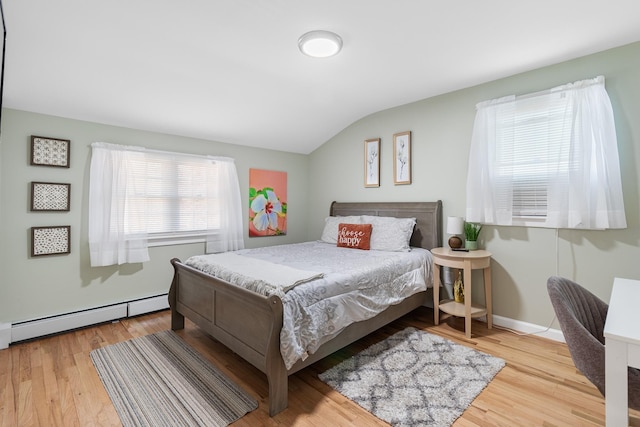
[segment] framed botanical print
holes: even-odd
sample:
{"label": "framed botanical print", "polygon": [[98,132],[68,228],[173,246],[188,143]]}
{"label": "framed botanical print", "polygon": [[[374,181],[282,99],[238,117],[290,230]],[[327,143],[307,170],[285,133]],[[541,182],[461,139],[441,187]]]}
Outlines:
{"label": "framed botanical print", "polygon": [[70,211],[70,190],[71,184],[62,183],[40,182],[31,182],[31,202],[30,207],[31,211]]}
{"label": "framed botanical print", "polygon": [[411,184],[411,132],[409,131],[394,134],[393,139],[394,180],[394,185]]}
{"label": "framed botanical print", "polygon": [[380,138],[376,139],[371,139],[365,140],[364,149],[364,165],[365,169],[364,184],[365,187],[380,187]]}
{"label": "framed botanical print", "polygon": [[34,166],[48,166],[70,168],[70,140],[61,139],[38,136],[31,136],[31,155],[30,164]]}

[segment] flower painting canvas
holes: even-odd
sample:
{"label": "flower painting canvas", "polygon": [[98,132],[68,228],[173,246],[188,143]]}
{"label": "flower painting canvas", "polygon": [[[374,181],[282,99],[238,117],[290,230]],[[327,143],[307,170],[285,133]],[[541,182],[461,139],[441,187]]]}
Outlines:
{"label": "flower painting canvas", "polygon": [[256,169],[250,169],[249,186],[249,237],[267,236],[286,235],[287,195],[287,176],[286,172],[275,171]]}

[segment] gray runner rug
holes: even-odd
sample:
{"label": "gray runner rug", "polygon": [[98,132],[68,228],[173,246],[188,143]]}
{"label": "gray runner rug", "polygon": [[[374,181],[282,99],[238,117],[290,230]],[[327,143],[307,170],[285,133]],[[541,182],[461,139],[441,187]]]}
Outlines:
{"label": "gray runner rug", "polygon": [[172,331],[164,331],[94,350],[89,354],[124,426],[208,426],[226,426],[258,407],[257,401],[250,396],[218,370]]}
{"label": "gray runner rug", "polygon": [[504,360],[469,348],[446,339],[414,328],[407,328],[366,349],[319,375],[321,380],[377,417],[395,426],[450,426],[465,410],[505,364]]}

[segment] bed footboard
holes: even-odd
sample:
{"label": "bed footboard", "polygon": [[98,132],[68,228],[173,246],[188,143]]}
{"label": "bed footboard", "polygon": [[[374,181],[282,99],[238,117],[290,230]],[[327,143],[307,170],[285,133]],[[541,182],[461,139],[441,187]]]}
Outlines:
{"label": "bed footboard", "polygon": [[279,336],[282,325],[283,308],[281,299],[275,296],[266,297],[239,287],[194,269],[182,263],[177,259],[172,259],[174,274],[169,294],[169,304],[171,308],[171,329],[176,330],[184,328],[184,317],[188,318],[216,339],[267,375],[269,386],[269,413],[273,416],[287,407],[288,388],[287,373],[280,352],[280,341]]}

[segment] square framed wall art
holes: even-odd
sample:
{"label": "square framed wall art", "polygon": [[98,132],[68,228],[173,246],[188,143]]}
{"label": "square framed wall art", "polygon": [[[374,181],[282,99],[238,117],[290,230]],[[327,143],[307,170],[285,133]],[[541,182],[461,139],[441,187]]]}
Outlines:
{"label": "square framed wall art", "polygon": [[411,134],[410,130],[405,132],[397,133],[393,135],[393,148],[394,170],[394,185],[411,184]]}
{"label": "square framed wall art", "polygon": [[71,226],[45,226],[41,227],[31,227],[31,257],[49,255],[66,254],[70,254],[70,232]]}
{"label": "square framed wall art", "polygon": [[70,168],[70,140],[36,136],[31,135],[31,154],[30,165],[37,166],[45,166]]}
{"label": "square framed wall art", "polygon": [[366,187],[380,187],[380,138],[372,139],[365,140],[364,149],[365,162],[364,164],[365,168],[364,185]]}
{"label": "square framed wall art", "polygon": [[61,211],[70,211],[70,190],[71,184],[62,183],[40,182],[31,182],[31,202],[30,207],[31,211],[40,211],[44,212]]}

